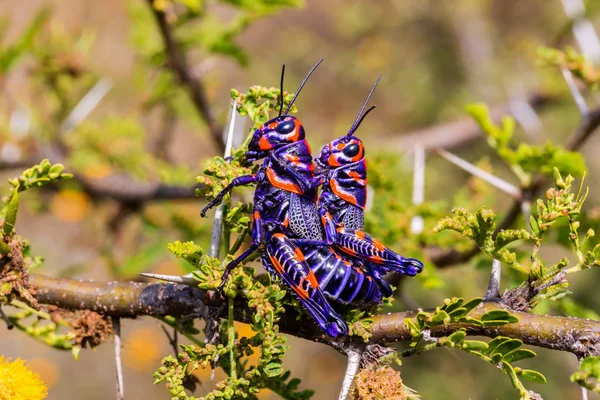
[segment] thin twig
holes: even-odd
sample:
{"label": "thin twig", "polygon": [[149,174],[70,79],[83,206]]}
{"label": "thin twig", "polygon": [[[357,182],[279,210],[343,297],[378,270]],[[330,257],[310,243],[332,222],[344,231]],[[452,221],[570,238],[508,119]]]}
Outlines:
{"label": "thin twig", "polygon": [[589,112],[589,109],[582,94],[581,93],[576,83],[570,70],[565,66],[561,65],[560,69],[563,76],[568,86],[572,96],[581,114],[584,118],[588,116]]}
{"label": "thin twig", "polygon": [[181,48],[173,34],[172,29],[167,19],[167,15],[161,10],[154,6],[154,0],[148,0],[148,5],[153,14],[158,25],[159,29],[164,45],[169,68],[173,70],[178,77],[181,83],[188,91],[192,101],[197,111],[208,127],[214,144],[221,152],[226,148],[222,140],[222,129],[218,124],[213,114],[208,100],[203,82],[194,75],[187,61],[185,52]]}
{"label": "thin twig", "polygon": [[4,312],[1,306],[0,307],[0,316],[4,321],[6,324],[8,330],[11,330],[15,327]]}
{"label": "thin twig", "polygon": [[[217,209],[214,218],[212,234],[209,255],[212,258],[219,258],[219,253],[223,228],[223,221],[224,215],[223,215],[225,204],[225,200],[223,200]],[[232,104],[230,120],[228,129],[224,154],[224,158],[231,156],[232,147],[236,116],[236,104],[234,100]]]}
{"label": "thin twig", "polygon": [[228,297],[227,303],[228,311],[228,345],[230,360],[229,358],[230,366],[230,377],[234,382],[237,378],[237,369],[235,349],[235,340],[234,317],[234,300],[232,297]]}
{"label": "thin twig", "polygon": [[[414,206],[422,204],[424,200],[425,174],[425,148],[421,143],[417,143],[414,150],[413,188],[412,203]],[[411,221],[411,233],[416,234],[422,233],[424,226],[423,216],[415,215]]]}
{"label": "thin twig", "polygon": [[361,357],[362,353],[360,351],[353,349],[349,349],[346,351],[347,357],[347,367],[338,400],[346,400],[350,394],[350,390],[354,381],[354,379],[359,370]]}
{"label": "thin twig", "polygon": [[[580,386],[582,396],[582,400],[588,400],[588,393],[587,389],[584,386]],[[577,357],[578,361],[578,363],[580,366],[582,362],[584,358],[584,357]]]}
{"label": "thin twig", "polygon": [[113,85],[111,79],[105,77],[98,81],[86,94],[72,110],[71,112],[64,121],[61,126],[61,132],[69,132],[82,122],[100,102],[110,90]]}
{"label": "thin twig", "polygon": [[488,288],[484,297],[484,299],[490,301],[495,300],[500,298],[500,291],[501,267],[501,263],[498,259],[494,259],[492,265],[491,274],[489,283]]}
{"label": "thin twig", "polygon": [[116,400],[124,400],[124,387],[122,366],[121,357],[121,332],[120,317],[113,317],[112,321],[114,337],[114,344],[115,356],[117,379],[117,391]]}
{"label": "thin twig", "polygon": [[167,338],[174,352],[175,356],[177,356],[178,352],[178,333],[177,328],[173,327],[173,334],[172,336],[164,325],[160,325]]}
{"label": "thin twig", "polygon": [[505,193],[516,199],[520,199],[521,194],[521,190],[517,187],[508,182],[481,169],[461,158],[453,154],[442,149],[437,149],[436,152],[450,162],[473,175],[481,179]]}

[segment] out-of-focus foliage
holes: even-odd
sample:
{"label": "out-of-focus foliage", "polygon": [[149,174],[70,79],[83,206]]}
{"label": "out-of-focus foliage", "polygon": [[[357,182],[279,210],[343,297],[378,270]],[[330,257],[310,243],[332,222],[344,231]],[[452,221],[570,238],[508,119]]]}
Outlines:
{"label": "out-of-focus foliage", "polygon": [[466,111],[472,116],[486,136],[489,144],[508,165],[524,186],[530,185],[535,174],[542,173],[551,176],[555,167],[564,173],[579,177],[585,173],[585,161],[580,153],[567,151],[560,146],[556,146],[548,141],[543,147],[520,143],[515,149],[512,145],[515,126],[514,118],[506,117],[502,120],[501,126],[496,125],[490,117],[487,107],[482,104],[472,104],[466,107]]}
{"label": "out-of-focus foliage", "polygon": [[[78,354],[83,347],[94,347],[108,337],[110,322],[99,315],[65,315],[61,310],[39,309],[26,278],[29,271],[41,265],[41,257],[33,257],[27,242],[14,229],[21,208],[53,212],[52,237],[60,222],[80,222],[100,243],[105,271],[94,262],[64,267],[63,276],[73,276],[93,264],[95,274],[130,279],[149,268],[192,271],[202,289],[214,289],[220,282],[224,267],[248,241],[250,214],[249,192],[225,201],[224,258],[211,260],[206,253],[211,224],[197,217],[197,206],[180,203],[102,202],[79,181],[79,177],[100,182],[111,175],[127,175],[136,181],[191,186],[204,165],[199,194],[211,199],[234,178],[254,171],[244,165],[244,144],[235,150],[231,162],[219,156],[199,164],[196,145],[190,164],[180,164],[180,151],[196,138],[211,156],[206,126],[172,62],[157,23],[156,11],[163,13],[174,43],[180,49],[193,77],[204,80],[206,97],[218,121],[226,104],[215,101],[237,75],[228,68],[255,65],[250,82],[261,82],[279,60],[302,60],[325,53],[332,66],[317,93],[328,102],[313,97],[302,118],[311,122],[310,143],[338,131],[341,120],[354,113],[349,107],[367,74],[384,72],[387,91],[383,93],[385,115],[373,121],[373,139],[386,144],[385,135],[458,116],[461,105],[476,96],[493,105],[503,100],[498,88],[531,78],[515,72],[515,50],[522,57],[524,43],[543,31],[549,41],[564,17],[556,12],[539,12],[533,3],[517,10],[495,2],[459,2],[451,6],[416,2],[312,3],[313,14],[287,13],[280,19],[258,21],[302,2],[295,0],[155,0],[128,3],[130,50],[137,57],[118,57],[133,63],[134,77],[119,78],[111,91],[109,105],[82,120],[71,115],[106,73],[93,47],[108,48],[101,33],[55,25],[48,9],[39,10],[11,37],[8,21],[1,22],[0,75],[9,111],[0,110],[0,159],[11,162],[13,153],[28,161],[41,149],[60,149],[61,160],[77,179],[61,183],[68,176],[61,166],[43,162],[13,180],[0,211],[0,260],[12,259],[0,269],[0,297],[12,324],[41,343]],[[427,308],[447,296],[473,298],[482,292],[478,284],[494,258],[512,268],[502,272],[510,287],[502,299],[514,308],[598,319],[591,278],[586,291],[567,297],[567,278],[592,275],[570,275],[599,265],[600,249],[593,238],[600,227],[599,207],[583,206],[586,191],[573,190],[573,177],[582,177],[587,167],[582,154],[558,145],[574,122],[573,116],[558,106],[543,114],[543,137],[523,136],[519,125],[509,117],[496,124],[482,103],[466,107],[491,145],[491,151],[475,147],[478,167],[500,176],[507,166],[526,190],[542,176],[555,178],[555,186],[534,204],[532,217],[494,235],[503,213],[503,197],[479,178],[472,177],[461,187],[459,173],[449,179],[428,155],[426,195],[437,200],[411,205],[411,178],[401,148],[367,149],[372,203],[366,215],[366,231],[400,253],[425,260],[426,270],[408,285],[402,281],[400,306],[408,306],[412,294]],[[222,324],[221,343],[205,345],[192,321],[167,317],[161,320],[189,340],[178,356],[167,356],[154,377],[165,382],[174,398],[189,399],[191,371],[208,370],[215,361],[228,375],[207,398],[258,397],[255,392],[265,387],[287,399],[306,399],[312,396],[282,365],[283,355],[291,353],[276,325],[284,304],[295,308],[297,303],[246,265],[235,269],[224,290],[228,297],[245,296],[255,313],[251,333],[234,333],[231,319]],[[468,302],[455,298],[406,322],[414,334],[414,352],[440,347],[457,348],[500,367],[525,399],[529,395],[521,380],[544,381],[543,375],[511,364],[535,356],[518,340],[501,337],[486,342],[468,340],[462,329],[429,347],[427,330],[452,321],[491,326],[517,322],[510,312],[493,313],[480,320],[469,319],[468,312],[479,300]],[[287,106],[293,95],[272,87],[252,86],[244,93],[230,91],[240,115],[249,117],[254,129],[274,115],[283,94]],[[543,66],[566,68],[590,90],[599,90],[599,70],[572,49],[560,50],[544,48],[538,51]],[[385,395],[413,398],[397,371],[379,360],[359,374],[365,393],[389,389]],[[484,253],[454,271],[436,270],[429,250],[469,252],[475,246]],[[345,310],[352,335],[369,340],[372,310]],[[571,380],[596,390],[596,359],[587,358]],[[543,69],[545,89],[565,87],[557,68]],[[446,371],[434,385],[449,393],[455,377]],[[15,76],[19,85],[26,76],[28,96],[3,84]],[[586,16],[593,17],[599,6],[586,1]],[[425,229],[413,233],[412,222],[421,217]],[[431,367],[444,368],[437,363],[422,366],[430,383]],[[556,243],[573,251],[573,257],[557,252]],[[475,63],[472,56],[482,51],[488,55]],[[498,386],[485,381],[481,386],[490,391]],[[551,383],[555,370],[543,367]],[[545,390],[563,393],[569,388],[552,387]],[[182,140],[175,132],[194,131]],[[182,261],[175,265],[167,249]],[[86,213],[72,204],[85,203]],[[45,186],[45,191],[22,191]],[[544,3],[544,11],[557,6]],[[308,18],[314,26],[303,28]],[[156,362],[157,353],[145,362]]]}
{"label": "out-of-focus foliage", "polygon": [[572,382],[575,382],[589,390],[592,390],[596,392],[600,392],[600,386],[598,381],[600,378],[600,357],[594,356],[589,356],[582,359],[580,364],[579,371],[575,372],[570,378]]}
{"label": "out-of-focus foliage", "polygon": [[595,91],[600,90],[600,70],[592,65],[579,53],[574,49],[569,47],[564,51],[552,48],[540,47],[538,50],[542,65],[549,65],[563,67],[569,70],[573,75],[581,80],[586,86]]}

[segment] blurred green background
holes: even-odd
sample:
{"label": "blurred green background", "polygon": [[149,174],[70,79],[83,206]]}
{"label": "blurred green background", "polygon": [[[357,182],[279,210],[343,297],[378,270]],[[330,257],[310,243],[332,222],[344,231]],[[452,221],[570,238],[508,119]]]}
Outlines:
{"label": "blurred green background", "polygon": [[[188,53],[191,68],[204,82],[211,107],[219,123],[226,124],[232,87],[244,91],[250,85],[278,86],[281,63],[287,65],[286,88],[292,92],[308,69],[322,56],[325,60],[304,90],[297,105],[314,152],[329,140],[347,131],[377,75],[384,74],[372,102],[378,106],[361,128],[359,135],[365,142],[369,162],[376,153],[387,152],[399,160],[398,169],[389,172],[406,181],[406,191],[397,195],[410,203],[413,143],[436,129],[441,136],[429,147],[453,141],[452,151],[472,162],[487,157],[499,176],[510,176],[480,136],[465,140],[454,140],[470,129],[468,123],[451,128],[446,123],[467,120],[463,105],[476,101],[506,110],[533,95],[549,95],[552,99],[517,135],[526,142],[541,143],[549,139],[561,144],[577,125],[581,116],[558,69],[539,66],[535,49],[541,45],[561,48],[576,44],[571,33],[571,23],[561,0],[471,0],[437,1],[382,0],[376,1],[307,0],[300,8],[287,8],[253,22],[236,40],[248,57],[244,66],[233,58],[201,50]],[[114,140],[99,152],[130,153],[131,157],[122,166],[140,180],[162,180],[191,185],[206,159],[219,153],[184,92],[175,93],[168,106],[149,107],[152,92],[145,83],[150,74],[145,61],[162,43],[144,1],[108,1],[101,2],[26,0],[0,3],[0,16],[8,22],[2,41],[10,42],[19,36],[40,9],[50,7],[52,14],[37,38],[56,56],[53,62],[81,70],[97,79],[108,76],[114,86],[85,122],[104,124],[108,116],[132,119],[132,130],[141,129],[142,148],[180,167],[160,174],[137,159],[136,142]],[[55,276],[102,280],[135,279],[140,271],[179,274],[187,271],[166,249],[166,242],[183,239],[182,232],[188,232],[206,246],[212,221],[198,217],[204,200],[196,199],[146,203],[132,211],[114,201],[98,198],[70,185],[27,198],[16,229],[47,262],[36,272]],[[0,354],[27,359],[51,389],[49,399],[113,399],[115,390],[113,347],[109,344],[82,353],[78,362],[69,353],[52,350],[16,332],[1,331]],[[442,349],[402,361],[403,382],[427,399],[509,399],[518,397],[502,372],[464,353]],[[53,66],[38,57],[25,57],[8,73],[0,75],[0,122],[2,150],[10,143],[23,155],[42,145],[50,132],[48,116],[60,114],[47,86],[40,84],[40,68]],[[164,386],[152,386],[152,375],[171,348],[157,320],[143,319],[123,321],[126,399],[163,399],[169,396]],[[345,358],[328,347],[291,338],[286,367],[303,380],[302,387],[316,389],[315,399],[336,399],[345,368]],[[403,286],[405,298],[395,304],[395,310],[408,309],[412,303],[431,308],[450,296],[472,297],[484,294],[489,270],[466,265],[436,271],[440,284],[430,285],[426,279],[414,280]],[[547,399],[580,398],[580,389],[568,379],[577,366],[575,356],[539,349],[537,359],[524,361],[522,367],[539,369],[548,379],[547,385],[528,385]],[[427,154],[425,199],[452,203],[458,188],[467,183],[470,176],[433,154]],[[591,310],[600,310],[599,271],[589,270],[576,276],[570,285],[576,300]],[[591,189],[586,209],[598,213],[600,137],[595,136],[582,149],[589,170],[587,182]],[[85,177],[102,178],[111,172],[111,165],[90,162],[89,154],[69,160]],[[25,108],[33,112],[34,134],[16,137],[10,129],[13,112]],[[236,12],[229,4],[205,2],[213,19],[205,30],[235,21]],[[600,3],[588,0],[585,14],[595,26],[600,27]],[[502,211],[511,200],[500,194],[484,198],[484,205]],[[200,372],[199,397],[213,388],[206,372]],[[559,257],[567,252],[559,247],[547,249],[548,257]],[[96,134],[110,134],[110,125],[101,125]],[[590,107],[598,103],[598,96],[589,95]],[[259,398],[277,398],[266,391]],[[17,175],[6,168],[3,177]],[[194,35],[208,34],[200,28]]]}

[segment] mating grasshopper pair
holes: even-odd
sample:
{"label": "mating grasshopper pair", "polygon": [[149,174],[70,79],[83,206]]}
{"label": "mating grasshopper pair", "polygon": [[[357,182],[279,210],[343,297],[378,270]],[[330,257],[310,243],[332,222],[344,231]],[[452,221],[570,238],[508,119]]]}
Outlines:
{"label": "mating grasshopper pair", "polygon": [[[253,207],[251,246],[227,266],[223,278],[223,286],[230,271],[265,243],[260,257],[266,270],[287,286],[315,320],[323,331],[333,337],[348,335],[348,324],[331,305],[344,304],[357,307],[379,303],[383,296],[390,296],[393,291],[381,275],[391,271],[412,276],[422,271],[424,265],[416,259],[402,257],[375,239],[363,232],[364,217],[367,193],[367,172],[363,142],[353,135],[364,118],[375,106],[365,110],[379,80],[374,85],[348,134],[324,146],[316,160],[317,168],[316,173],[310,148],[306,140],[304,127],[297,118],[288,114],[298,95],[310,76],[322,61],[321,59],[308,73],[284,113],[283,90],[284,71],[282,71],[279,115],[262,125],[254,132],[246,153],[248,163],[265,159],[256,174],[237,177],[204,208],[201,215],[205,216],[206,211],[221,202],[225,194],[237,186],[256,184]],[[320,196],[317,189],[322,186]]]}

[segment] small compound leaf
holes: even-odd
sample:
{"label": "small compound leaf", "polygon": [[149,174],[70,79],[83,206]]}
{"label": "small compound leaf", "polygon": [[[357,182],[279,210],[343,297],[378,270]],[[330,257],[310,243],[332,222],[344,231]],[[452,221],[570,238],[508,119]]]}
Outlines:
{"label": "small compound leaf", "polygon": [[546,379],[543,374],[542,374],[538,371],[525,369],[520,371],[519,376],[523,379],[534,382],[539,383],[547,383]]}
{"label": "small compound leaf", "polygon": [[464,330],[460,330],[455,332],[448,337],[448,340],[455,344],[458,344],[462,342],[466,336],[466,332]]}
{"label": "small compound leaf", "polygon": [[500,344],[494,349],[493,354],[501,354],[503,357],[514,350],[518,349],[524,343],[520,340],[516,339],[512,339],[510,340],[504,341],[504,342]]}
{"label": "small compound leaf", "polygon": [[3,227],[3,231],[4,235],[8,236],[13,233],[16,222],[17,215],[18,211],[19,201],[18,188],[14,188],[11,198],[7,206],[7,209]]}
{"label": "small compound leaf", "polygon": [[516,389],[519,389],[519,385],[520,383],[518,379],[515,371],[513,367],[508,363],[504,361],[502,361],[502,368],[509,377],[511,381],[511,382]]}
{"label": "small compound leaf", "polygon": [[472,340],[466,340],[464,341],[463,342],[463,349],[470,352],[485,352],[488,348],[488,344],[482,341]]}
{"label": "small compound leaf", "polygon": [[492,354],[499,345],[500,345],[506,341],[511,340],[511,339],[507,337],[500,336],[493,339],[488,342],[488,349],[486,353],[487,354]]}
{"label": "small compound leaf", "polygon": [[468,313],[469,312],[476,307],[482,302],[483,302],[483,298],[475,298],[463,304],[462,307],[463,308],[467,309]]}
{"label": "small compound leaf", "polygon": [[503,359],[507,362],[512,363],[522,360],[530,358],[534,358],[536,356],[535,352],[529,349],[516,349],[506,354]]}
{"label": "small compound leaf", "polygon": [[442,325],[447,323],[450,322],[450,317],[445,311],[441,310],[436,313],[436,314],[432,316],[429,322],[429,325],[434,326]]}

